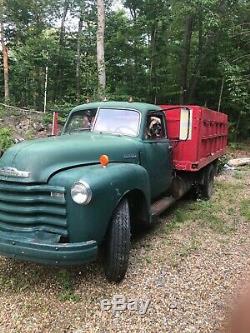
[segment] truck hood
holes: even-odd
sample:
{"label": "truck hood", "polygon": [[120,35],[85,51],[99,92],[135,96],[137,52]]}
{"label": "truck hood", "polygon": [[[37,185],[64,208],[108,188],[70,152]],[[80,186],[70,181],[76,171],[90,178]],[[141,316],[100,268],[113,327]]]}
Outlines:
{"label": "truck hood", "polygon": [[100,155],[105,154],[109,155],[110,162],[127,162],[138,163],[138,141],[133,138],[85,132],[80,133],[60,136],[23,142],[13,146],[6,151],[0,160],[0,179],[21,182],[47,182],[50,176],[61,170],[77,166],[99,163],[99,159]]}

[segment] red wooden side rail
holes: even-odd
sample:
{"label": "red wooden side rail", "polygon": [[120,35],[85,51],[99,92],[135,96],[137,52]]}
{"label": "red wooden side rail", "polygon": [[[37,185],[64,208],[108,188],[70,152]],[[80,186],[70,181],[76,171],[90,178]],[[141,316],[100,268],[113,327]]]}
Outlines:
{"label": "red wooden side rail", "polygon": [[169,139],[173,141],[173,159],[174,167],[178,170],[193,171],[197,171],[219,157],[224,154],[227,145],[228,129],[228,117],[226,114],[214,111],[203,107],[192,105],[187,106],[190,110],[190,116],[184,125],[189,128],[186,140],[179,141],[181,125],[182,107],[177,105],[161,105],[162,108],[166,116],[167,124],[167,130]]}

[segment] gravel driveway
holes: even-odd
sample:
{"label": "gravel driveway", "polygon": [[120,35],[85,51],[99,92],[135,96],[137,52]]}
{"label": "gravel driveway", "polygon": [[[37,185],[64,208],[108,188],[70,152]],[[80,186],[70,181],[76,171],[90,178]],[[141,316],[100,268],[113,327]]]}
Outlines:
{"label": "gravel driveway", "polygon": [[[232,296],[239,287],[243,285],[250,270],[250,225],[249,221],[250,191],[250,169],[245,167],[238,171],[217,177],[215,194],[210,202],[194,202],[189,199],[182,200],[171,210],[162,217],[160,223],[147,233],[134,236],[130,267],[126,279],[119,285],[109,284],[105,281],[100,263],[69,269],[64,269],[17,262],[9,259],[0,258],[0,332],[144,332],[194,333],[217,332],[224,320],[228,305],[233,300]],[[130,299],[136,299],[141,301],[150,300],[149,309],[144,316],[137,311],[127,310],[121,312],[101,311],[100,302],[104,299],[112,299],[114,295],[122,295]]]}

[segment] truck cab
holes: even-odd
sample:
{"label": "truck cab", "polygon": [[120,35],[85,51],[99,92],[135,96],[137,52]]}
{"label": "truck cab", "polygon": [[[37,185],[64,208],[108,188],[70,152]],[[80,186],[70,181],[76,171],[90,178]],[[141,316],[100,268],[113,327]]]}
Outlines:
{"label": "truck cab", "polygon": [[186,192],[194,183],[194,177],[178,175],[174,171],[172,161],[172,143],[168,138],[165,114],[160,106],[142,103],[112,102],[100,102],[81,105],[71,111],[60,136],[23,142],[16,145],[7,150],[0,160],[0,254],[19,259],[55,265],[66,265],[81,264],[96,259],[99,249],[104,255],[104,270],[108,280],[119,282],[125,275],[129,259],[131,224],[136,222],[142,228],[151,225],[155,217]]}

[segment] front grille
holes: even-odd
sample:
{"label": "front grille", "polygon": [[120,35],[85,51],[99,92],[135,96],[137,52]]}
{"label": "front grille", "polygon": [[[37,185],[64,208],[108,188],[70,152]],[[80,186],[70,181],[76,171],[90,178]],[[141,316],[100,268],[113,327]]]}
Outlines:
{"label": "front grille", "polygon": [[66,237],[68,236],[66,214],[66,202],[64,196],[51,196],[52,192],[60,193],[64,194],[66,190],[62,187],[58,187],[46,185],[33,185],[21,183],[12,183],[4,181],[0,181],[0,231],[18,231],[22,232],[37,231],[45,231],[59,234]]}

